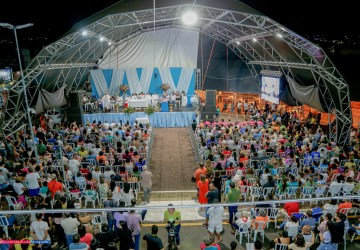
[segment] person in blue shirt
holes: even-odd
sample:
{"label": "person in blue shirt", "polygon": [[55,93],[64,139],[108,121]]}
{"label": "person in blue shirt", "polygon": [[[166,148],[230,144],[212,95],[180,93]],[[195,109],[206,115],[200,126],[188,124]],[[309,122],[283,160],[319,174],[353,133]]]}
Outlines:
{"label": "person in blue shirt", "polygon": [[73,244],[72,242],[69,246],[69,250],[87,250],[88,248],[87,244],[85,243],[80,242],[80,235],[76,233],[76,234],[73,235]]}
{"label": "person in blue shirt", "polygon": [[310,155],[311,155],[311,156],[313,160],[315,158],[320,159],[320,153],[316,150],[318,150],[318,147],[314,147],[314,148]]}
{"label": "person in blue shirt", "polygon": [[318,222],[323,213],[323,210],[318,206],[316,205],[318,204],[313,204],[312,207],[312,217],[316,220],[314,221]]}
{"label": "person in blue shirt", "polygon": [[306,217],[307,218],[303,219],[300,225],[300,230],[304,225],[308,225],[312,227],[315,226],[316,222],[315,218],[313,218],[313,212],[311,210],[307,210],[306,215],[305,215]]}

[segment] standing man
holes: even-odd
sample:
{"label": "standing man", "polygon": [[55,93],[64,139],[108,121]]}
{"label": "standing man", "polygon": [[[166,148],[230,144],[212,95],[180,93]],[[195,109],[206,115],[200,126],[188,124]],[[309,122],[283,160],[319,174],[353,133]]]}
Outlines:
{"label": "standing man", "polygon": [[[219,191],[215,186],[213,182],[212,181],[209,185],[209,190],[206,195],[206,197],[208,200],[208,204],[212,204],[216,199],[218,202],[219,192]],[[208,211],[209,207],[206,207],[206,223],[205,221],[204,226],[208,226],[209,224],[209,218]]]}
{"label": "standing man", "polygon": [[247,115],[248,110],[249,106],[248,108],[248,102],[246,101],[244,102],[244,106],[245,118]]}
{"label": "standing man", "polygon": [[[239,188],[235,187],[235,183],[231,181],[230,185],[230,189],[226,196],[226,199],[227,203],[234,203],[239,202],[239,199],[241,195],[241,192]],[[230,206],[228,207],[229,211],[229,224],[232,224],[234,216],[237,211],[238,206],[236,205],[234,206]]]}
{"label": "standing man", "polygon": [[142,171],[140,175],[141,177],[141,185],[143,189],[144,195],[144,201],[145,203],[149,203],[150,201],[150,197],[152,185],[152,180],[153,176],[151,172],[147,170],[147,166],[145,165],[142,167]]}
{"label": "standing man", "polygon": [[152,225],[151,232],[152,233],[144,235],[143,240],[145,240],[147,244],[147,249],[150,250],[164,250],[163,244],[161,239],[157,236],[158,231],[158,227],[156,225]]}
{"label": "standing man", "polygon": [[130,210],[130,212],[126,218],[126,220],[128,227],[132,232],[132,235],[134,239],[134,248],[135,250],[139,250],[140,248],[140,241],[141,225],[142,221],[141,217],[137,214],[136,215],[135,210]]}
{"label": "standing man", "polygon": [[65,213],[65,220],[64,218],[61,222],[61,225],[64,230],[64,231],[68,246],[72,243],[73,243],[73,236],[78,233],[78,227],[80,224],[80,223],[76,218],[72,218],[70,215],[70,213]]}
{"label": "standing man", "polygon": [[[215,207],[211,207],[208,209],[207,214],[209,217],[209,221],[208,230],[211,236],[215,234],[216,234],[218,242],[221,242],[222,240],[221,235],[220,235],[223,230],[222,224],[222,220],[224,213],[224,207],[222,206],[217,206]],[[216,203],[218,203],[218,201],[219,200],[215,199],[213,201],[214,205]]]}
{"label": "standing man", "polygon": [[338,244],[343,242],[344,238],[345,229],[344,216],[345,218],[344,214],[340,213],[341,212],[336,212],[335,215],[334,232],[331,236],[332,236],[332,243],[337,246],[336,247],[335,249],[338,249]]}
{"label": "standing man", "polygon": [[[36,221],[33,221],[30,226],[30,234],[33,240],[48,240],[50,244],[50,236],[48,233],[49,228],[48,223],[42,220],[42,213],[38,213],[37,215],[36,213]],[[47,244],[43,246],[40,243],[39,247],[45,249],[49,248],[50,246],[51,245]]]}
{"label": "standing man", "polygon": [[238,115],[241,115],[241,106],[242,104],[240,100],[237,102],[237,109]]}

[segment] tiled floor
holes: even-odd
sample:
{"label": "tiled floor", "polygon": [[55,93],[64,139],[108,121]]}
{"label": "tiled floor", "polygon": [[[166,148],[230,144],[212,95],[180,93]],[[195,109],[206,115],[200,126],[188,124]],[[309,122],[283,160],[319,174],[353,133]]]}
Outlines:
{"label": "tiled floor", "polygon": [[154,128],[154,142],[152,148],[150,170],[154,174],[153,183],[153,191],[165,191],[188,190],[194,190],[195,186],[191,182],[191,178],[197,166],[193,149],[192,148],[189,136],[189,128]]}

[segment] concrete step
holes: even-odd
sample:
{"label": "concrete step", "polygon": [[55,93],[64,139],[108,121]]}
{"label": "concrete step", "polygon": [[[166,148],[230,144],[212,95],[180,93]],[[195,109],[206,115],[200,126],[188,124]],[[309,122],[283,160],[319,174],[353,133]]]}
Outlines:
{"label": "concrete step", "polygon": [[177,191],[152,191],[151,194],[151,200],[162,201],[176,201],[193,200],[197,200],[197,191],[195,190],[181,190]]}

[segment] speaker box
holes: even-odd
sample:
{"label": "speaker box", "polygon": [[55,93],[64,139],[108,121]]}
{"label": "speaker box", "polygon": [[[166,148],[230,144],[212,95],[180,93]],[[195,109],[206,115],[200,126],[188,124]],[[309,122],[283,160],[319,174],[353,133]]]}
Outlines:
{"label": "speaker box", "polygon": [[75,121],[78,123],[78,124],[82,122],[82,116],[81,107],[71,107],[67,109],[67,120],[70,124],[71,123]]}
{"label": "speaker box", "polygon": [[69,93],[69,106],[72,107],[80,107],[80,100],[79,93],[73,92],[75,93]]}
{"label": "speaker box", "polygon": [[205,101],[206,106],[216,106],[216,90],[206,90],[206,103]]}

